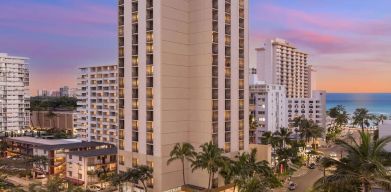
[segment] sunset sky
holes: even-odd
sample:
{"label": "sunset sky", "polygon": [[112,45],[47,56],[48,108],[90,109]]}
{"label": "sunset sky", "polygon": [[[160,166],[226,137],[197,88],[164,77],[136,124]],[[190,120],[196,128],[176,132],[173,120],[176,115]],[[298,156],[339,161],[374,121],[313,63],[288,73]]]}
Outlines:
{"label": "sunset sky", "polygon": [[[310,64],[315,66],[317,70],[317,81],[318,89],[323,89],[329,92],[391,92],[391,1],[387,0],[366,1],[348,0],[329,0],[325,1],[307,0],[250,0],[250,65],[254,65],[254,48],[262,46],[262,42],[269,38],[280,37],[291,42],[300,49],[310,54]],[[116,41],[116,32],[117,15],[116,0],[8,0],[1,3],[0,20],[0,51],[13,55],[30,57],[31,87],[33,94],[37,88],[50,89],[55,89],[63,85],[76,86],[77,67],[81,66],[101,64],[115,64],[117,52]]]}

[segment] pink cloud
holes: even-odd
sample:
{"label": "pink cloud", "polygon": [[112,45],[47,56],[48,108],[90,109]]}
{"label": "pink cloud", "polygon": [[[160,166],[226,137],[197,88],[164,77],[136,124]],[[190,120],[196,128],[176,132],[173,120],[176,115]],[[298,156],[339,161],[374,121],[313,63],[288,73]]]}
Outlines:
{"label": "pink cloud", "polygon": [[[268,4],[265,4],[258,9],[261,9],[263,14],[260,16],[263,18],[278,20],[283,22],[288,25],[295,25],[300,24],[309,25],[315,27],[323,28],[340,29],[345,29],[354,26],[354,22],[347,20],[342,19],[336,16],[324,14],[316,14],[304,12],[297,10],[277,6]],[[278,15],[278,17],[275,16]]]}
{"label": "pink cloud", "polygon": [[16,2],[2,9],[2,13],[0,15],[0,28],[18,29],[23,31],[44,33],[67,36],[102,36],[115,34],[116,16],[116,10],[106,6],[87,4],[80,1],[80,3],[73,3],[71,8],[44,4],[34,3],[26,5]]}

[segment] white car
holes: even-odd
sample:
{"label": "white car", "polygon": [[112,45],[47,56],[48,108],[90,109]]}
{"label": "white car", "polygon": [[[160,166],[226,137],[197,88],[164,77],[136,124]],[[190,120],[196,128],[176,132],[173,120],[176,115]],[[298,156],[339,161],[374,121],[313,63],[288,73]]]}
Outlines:
{"label": "white car", "polygon": [[337,157],[337,154],[334,152],[333,152],[329,154],[330,157],[335,158]]}
{"label": "white car", "polygon": [[88,189],[92,191],[99,191],[104,190],[99,186],[95,185],[92,185],[88,186]]}
{"label": "white car", "polygon": [[295,190],[297,185],[295,183],[291,182],[290,182],[288,186],[288,189],[291,190]]}

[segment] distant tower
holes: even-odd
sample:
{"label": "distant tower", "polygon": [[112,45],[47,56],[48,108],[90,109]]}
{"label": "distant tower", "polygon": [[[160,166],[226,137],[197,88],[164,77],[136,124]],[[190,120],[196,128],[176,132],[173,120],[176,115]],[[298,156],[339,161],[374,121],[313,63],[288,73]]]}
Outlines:
{"label": "distant tower", "polygon": [[308,54],[298,50],[291,44],[285,40],[276,38],[277,39],[270,40],[265,43],[264,47],[256,49],[257,53],[257,62],[258,80],[263,81],[267,84],[274,84],[283,85],[286,87],[287,93],[286,91],[287,98],[309,98],[311,95],[311,79],[310,75],[311,67],[308,63]]}

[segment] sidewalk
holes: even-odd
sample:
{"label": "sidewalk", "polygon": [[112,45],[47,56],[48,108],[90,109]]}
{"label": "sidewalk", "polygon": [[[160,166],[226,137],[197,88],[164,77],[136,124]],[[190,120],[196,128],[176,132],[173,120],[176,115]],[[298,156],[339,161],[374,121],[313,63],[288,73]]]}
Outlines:
{"label": "sidewalk", "polygon": [[17,186],[22,186],[24,190],[25,190],[29,191],[28,190],[29,185],[33,182],[30,180],[28,180],[14,176],[7,176],[7,179],[6,180],[11,183]]}

